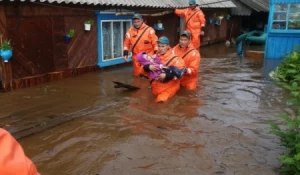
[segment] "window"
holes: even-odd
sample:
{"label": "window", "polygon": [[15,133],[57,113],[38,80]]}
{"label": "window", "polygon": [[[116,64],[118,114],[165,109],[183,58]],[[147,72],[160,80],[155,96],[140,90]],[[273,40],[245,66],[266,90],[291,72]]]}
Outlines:
{"label": "window", "polygon": [[102,61],[109,61],[115,59],[122,58],[123,56],[123,43],[126,33],[128,29],[131,25],[131,20],[102,20],[101,22],[102,36]]}
{"label": "window", "polygon": [[300,32],[300,3],[296,3],[298,4],[275,4],[274,7],[273,11],[272,24],[271,29],[274,30],[299,30]]}

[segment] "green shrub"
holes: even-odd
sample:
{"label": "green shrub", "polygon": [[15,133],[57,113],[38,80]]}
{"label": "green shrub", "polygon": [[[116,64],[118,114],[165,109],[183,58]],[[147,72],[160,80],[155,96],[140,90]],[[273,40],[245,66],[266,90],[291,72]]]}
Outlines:
{"label": "green shrub", "polygon": [[270,123],[272,129],[271,129],[270,133],[274,134],[280,137],[281,143],[281,145],[286,147],[287,149],[288,147],[288,153],[285,154],[278,157],[278,158],[282,164],[281,170],[282,174],[287,175],[300,175],[300,118],[299,114],[300,108],[298,108],[297,116],[295,117],[291,117],[285,114],[282,114],[277,117],[284,119],[287,129],[283,130],[275,123],[273,122],[269,122],[269,125]]}
{"label": "green shrub", "polygon": [[270,73],[271,78],[281,81],[276,84],[290,92],[290,97],[288,100],[295,110],[296,116],[289,116],[285,114],[278,115],[278,117],[284,120],[286,130],[281,129],[277,124],[273,122],[269,122],[271,129],[270,133],[274,134],[280,137],[281,145],[286,147],[288,149],[288,153],[280,156],[278,158],[282,164],[281,169],[281,173],[285,175],[300,175],[300,53],[299,49],[295,49],[291,54],[286,56],[284,60],[275,70],[275,71]]}
{"label": "green shrub", "polygon": [[300,82],[300,51],[299,47],[296,47],[296,49],[294,49],[290,55],[286,55],[284,60],[275,70],[270,73],[270,77],[274,79],[276,79],[283,82],[292,82],[296,80],[298,82]]}

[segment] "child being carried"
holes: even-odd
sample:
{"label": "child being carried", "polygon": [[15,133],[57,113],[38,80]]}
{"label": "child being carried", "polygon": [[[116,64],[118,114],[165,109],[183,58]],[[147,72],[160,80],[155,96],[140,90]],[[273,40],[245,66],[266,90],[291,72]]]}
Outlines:
{"label": "child being carried", "polygon": [[168,67],[162,64],[159,57],[156,56],[155,58],[152,57],[145,52],[139,52],[141,53],[137,54],[137,58],[138,62],[144,66],[145,65],[149,65],[147,64],[153,65],[158,68],[160,68],[156,71],[150,71],[150,78],[153,82],[153,80],[157,80],[160,74],[165,72],[172,75],[171,77],[167,77],[161,82],[165,83],[168,82],[173,79],[179,79],[185,74],[186,70],[186,68],[180,69],[174,66],[168,66]]}

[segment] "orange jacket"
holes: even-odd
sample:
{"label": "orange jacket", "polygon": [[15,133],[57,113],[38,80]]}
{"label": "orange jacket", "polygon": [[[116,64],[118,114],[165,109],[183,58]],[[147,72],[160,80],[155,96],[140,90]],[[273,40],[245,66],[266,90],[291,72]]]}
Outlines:
{"label": "orange jacket", "polygon": [[0,174],[3,175],[39,175],[35,166],[30,159],[27,158],[22,148],[18,142],[12,137],[10,133],[5,130],[1,128],[0,129]]}
{"label": "orange jacket", "polygon": [[[166,83],[162,83],[162,82],[158,80],[154,80],[151,85],[152,87],[152,93],[155,95],[157,95],[156,102],[165,101],[166,101],[170,98],[173,97],[180,88],[180,81],[178,80],[172,80]],[[176,55],[172,53],[172,49],[171,48],[163,55],[157,54],[157,55],[161,60],[162,63],[165,64],[173,57]],[[184,61],[180,58],[182,57],[177,57],[171,61],[168,65],[169,66],[175,66],[180,69],[184,68]]]}
{"label": "orange jacket", "polygon": [[[182,48],[178,45],[176,45],[173,49],[173,53],[181,57],[184,61],[185,65],[191,72],[184,75],[181,80],[181,85],[189,89],[195,89],[198,81],[198,73],[201,60],[201,57],[199,52],[190,44],[187,48]],[[190,52],[188,51],[193,50]],[[186,55],[185,56],[185,57],[182,56]]]}
{"label": "orange jacket", "polygon": [[140,39],[136,45],[133,51],[132,50],[132,48],[136,42],[139,37],[148,26],[149,25],[144,24],[138,29],[137,29],[133,26],[128,29],[124,42],[124,46],[123,48],[124,50],[132,51],[133,55],[135,56],[138,53],[143,51],[148,53],[149,54],[154,54],[154,51],[157,50],[157,42],[158,38],[155,33],[155,30],[151,27],[149,27]]}
{"label": "orange jacket", "polygon": [[[194,8],[193,10],[189,8],[183,9],[177,9],[175,10],[175,14],[185,19],[185,22],[189,21],[188,22],[186,25],[186,30],[190,31],[192,33],[201,33],[201,27],[205,27],[206,22],[204,13],[202,11],[199,7]],[[196,13],[194,16],[193,14],[196,12]]]}

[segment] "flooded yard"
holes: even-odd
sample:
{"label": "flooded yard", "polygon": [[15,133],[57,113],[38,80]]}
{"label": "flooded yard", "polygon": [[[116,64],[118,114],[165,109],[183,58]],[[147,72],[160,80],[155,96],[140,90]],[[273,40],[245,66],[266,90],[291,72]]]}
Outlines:
{"label": "flooded yard", "polygon": [[[273,84],[266,76],[270,67],[274,67],[273,63],[263,65],[263,60],[235,57],[234,50],[219,46],[201,48],[202,58],[199,83],[197,90],[191,91],[181,89],[177,95],[165,103],[159,104],[155,103],[155,98],[148,87],[149,83],[146,79],[133,79],[130,66],[111,71],[91,73],[76,77],[31,88],[18,90],[10,93],[0,94],[0,125],[14,134],[23,147],[26,153],[35,163],[40,173],[52,175],[141,175],[220,175],[274,175],[279,174],[277,169],[280,165],[276,157],[284,151],[277,137],[267,134],[270,128],[265,122],[270,121],[277,121],[277,114],[290,111],[285,102],[285,92]],[[113,80],[134,84],[142,88],[131,92],[113,88]]]}

